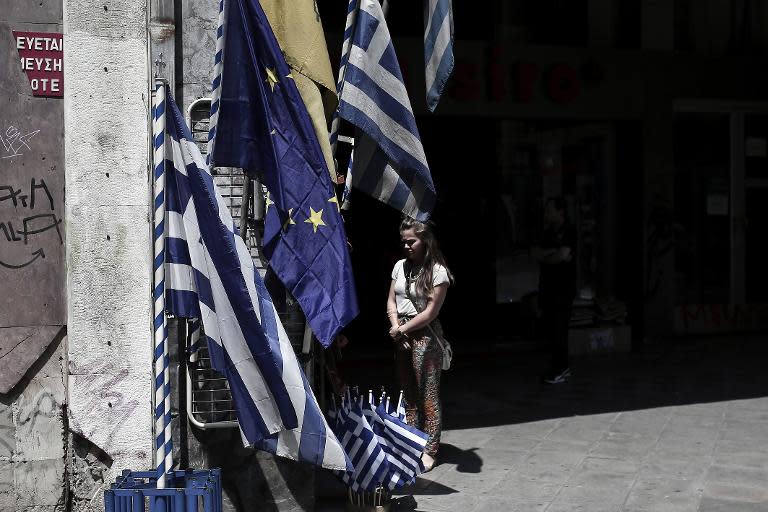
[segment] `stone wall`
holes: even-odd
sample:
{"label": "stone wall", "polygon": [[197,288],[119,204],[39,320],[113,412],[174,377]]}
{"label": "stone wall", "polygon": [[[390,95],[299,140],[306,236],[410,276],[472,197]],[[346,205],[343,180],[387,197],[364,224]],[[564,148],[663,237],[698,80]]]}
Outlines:
{"label": "stone wall", "polygon": [[65,511],[69,499],[65,482],[66,476],[66,400],[65,383],[66,335],[51,344],[18,385],[8,394],[0,396],[0,511],[10,511],[33,510],[37,512]]}
{"label": "stone wall", "polygon": [[[0,301],[0,511],[33,510],[39,512],[64,511],[69,498],[66,484],[67,422],[66,387],[66,307],[64,279],[64,201],[63,100],[59,97],[46,97],[33,94],[33,84],[21,64],[16,32],[33,32],[50,41],[62,32],[62,0],[19,0],[4,3],[0,12],[0,101],[3,107],[0,113],[0,282],[4,283]],[[48,53],[50,69],[62,62]],[[22,41],[21,46],[36,46],[35,39],[28,45]],[[35,86],[40,91],[39,76]]]}

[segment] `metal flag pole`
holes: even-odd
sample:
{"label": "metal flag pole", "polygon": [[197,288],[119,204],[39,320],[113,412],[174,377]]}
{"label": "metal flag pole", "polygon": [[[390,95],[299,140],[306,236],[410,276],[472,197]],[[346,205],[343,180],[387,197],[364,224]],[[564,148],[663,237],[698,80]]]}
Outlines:
{"label": "metal flag pole", "polygon": [[[342,209],[348,210],[350,206],[354,152],[354,139],[349,137],[339,137],[340,124],[339,109],[337,108],[333,114],[330,133],[330,141],[332,154],[335,158],[338,141],[349,142],[353,146],[348,164],[344,182],[345,186],[342,196]],[[351,49],[351,41],[357,16],[359,0],[349,0],[344,34],[344,38],[339,72],[337,80],[337,98],[340,102],[346,67],[348,62]],[[389,10],[389,0],[383,0],[382,5],[382,10],[385,18]]]}
{"label": "metal flag pole", "polygon": [[[357,10],[358,0],[349,0],[345,26],[343,46],[339,72],[337,80],[337,98],[340,99],[345,73],[346,65],[349,59],[349,55],[351,48],[351,41],[357,14]],[[339,134],[340,120],[338,106],[333,114],[330,135],[330,141],[332,153],[335,157]]]}
{"label": "metal flag pole", "polygon": [[223,68],[223,60],[225,36],[227,13],[228,5],[225,5],[225,0],[219,0],[219,9],[217,29],[216,33],[217,35],[215,50],[214,67],[214,78],[212,83],[211,102],[209,124],[209,128],[206,163],[211,164],[211,157],[214,150],[216,130],[218,119],[221,94],[221,84]]}
{"label": "metal flag pole", "polygon": [[155,440],[154,460],[157,473],[157,488],[166,488],[166,474],[173,466],[171,428],[169,362],[167,322],[165,312],[165,291],[164,252],[165,235],[164,231],[165,209],[165,145],[166,81],[156,77],[153,107],[153,187],[154,209],[153,221],[154,257],[153,307],[154,329],[154,368],[155,390],[154,396],[155,418],[154,430]]}
{"label": "metal flag pole", "polygon": [[[354,140],[351,138],[339,137],[340,121],[338,105],[332,116],[330,136],[331,151],[335,161],[338,140],[349,142],[353,147],[350,153],[350,158],[347,171],[345,176],[344,189],[342,196],[342,209],[347,210],[350,208],[350,203],[352,172],[352,166],[354,155]],[[340,65],[337,83],[337,98],[340,103],[346,67],[351,49],[351,41],[357,16],[358,0],[349,0]]]}

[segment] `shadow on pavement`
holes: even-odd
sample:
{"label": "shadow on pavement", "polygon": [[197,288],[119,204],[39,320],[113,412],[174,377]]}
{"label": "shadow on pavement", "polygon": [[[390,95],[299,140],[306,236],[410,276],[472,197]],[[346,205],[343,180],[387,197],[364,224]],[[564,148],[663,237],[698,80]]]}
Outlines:
{"label": "shadow on pavement", "polygon": [[[768,360],[768,343],[759,335],[735,335],[712,338],[705,337],[663,340],[645,347],[640,353],[595,354],[576,358],[572,363],[573,376],[567,383],[554,386],[543,385],[539,379],[547,369],[548,355],[541,351],[500,350],[481,353],[471,353],[467,342],[455,341],[454,367],[442,374],[441,390],[445,430],[474,428],[523,423],[568,416],[606,413],[768,396],[768,381],[765,377],[764,361]],[[395,388],[391,358],[360,361],[347,360],[343,373],[346,381],[363,389]],[[451,458],[463,450],[454,447],[442,455]]]}
{"label": "shadow on pavement", "polygon": [[418,477],[415,483],[400,490],[395,492],[394,494],[399,494],[415,496],[420,495],[429,496],[453,494],[459,492],[452,488],[434,481],[422,477]]}
{"label": "shadow on pavement", "polygon": [[457,472],[464,473],[480,473],[482,468],[483,463],[482,459],[476,452],[479,448],[470,448],[465,450],[453,445],[441,442],[438,455],[438,465],[451,464],[455,464]]}
{"label": "shadow on pavement", "polygon": [[577,358],[572,364],[573,376],[566,383],[553,386],[542,384],[538,378],[546,367],[546,354],[511,354],[457,367],[456,373],[443,376],[444,429],[461,429],[523,423],[568,416],[597,414],[761,397],[768,395],[768,379],[764,378],[763,363],[768,355],[768,348],[762,338],[735,336],[728,338],[685,340],[673,340],[646,347],[642,353],[593,355]]}

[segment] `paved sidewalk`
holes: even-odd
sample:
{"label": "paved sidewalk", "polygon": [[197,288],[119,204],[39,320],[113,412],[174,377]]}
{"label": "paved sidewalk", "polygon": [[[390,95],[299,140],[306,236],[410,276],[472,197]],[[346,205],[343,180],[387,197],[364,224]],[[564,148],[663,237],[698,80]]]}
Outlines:
{"label": "paved sidewalk", "polygon": [[[443,387],[446,419],[438,466],[398,499],[398,510],[441,511],[652,512],[741,512],[768,511],[768,380],[766,373],[764,340],[737,338],[652,347],[640,355],[601,356],[576,362],[573,378],[565,384],[547,387],[538,383],[537,374],[545,366],[541,355],[515,354],[466,361],[446,374]],[[343,498],[321,500],[317,510],[343,510]]]}

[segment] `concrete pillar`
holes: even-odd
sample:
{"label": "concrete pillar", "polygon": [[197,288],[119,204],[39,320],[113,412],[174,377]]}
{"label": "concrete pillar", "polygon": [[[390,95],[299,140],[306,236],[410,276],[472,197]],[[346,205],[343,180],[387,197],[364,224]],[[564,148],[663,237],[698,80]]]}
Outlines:
{"label": "concrete pillar", "polygon": [[[86,0],[64,0],[66,216],[67,233],[66,252],[68,290],[69,426],[75,435],[74,478],[88,465],[78,466],[77,455],[89,461],[98,458],[99,486],[107,486],[122,469],[146,470],[152,466],[151,362],[152,358],[151,303],[151,264],[149,164],[150,160],[148,124],[151,103],[149,91],[147,0],[111,0],[98,3]],[[73,510],[85,510],[88,489],[74,494]],[[91,494],[100,499],[98,488]]]}

